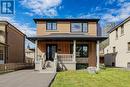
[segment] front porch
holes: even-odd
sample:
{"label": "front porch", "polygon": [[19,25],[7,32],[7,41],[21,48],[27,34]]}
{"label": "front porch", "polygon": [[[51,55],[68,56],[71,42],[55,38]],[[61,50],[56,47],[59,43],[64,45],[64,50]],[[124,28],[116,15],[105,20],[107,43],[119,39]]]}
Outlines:
{"label": "front porch", "polygon": [[[41,35],[42,36],[29,37],[27,38],[36,44],[35,51],[35,64],[38,64],[39,59],[41,59],[43,60],[42,64],[44,65],[46,62],[46,60],[49,60],[53,62],[53,65],[55,69],[59,68],[67,70],[76,70],[76,64],[78,64],[79,63],[88,65],[88,67],[96,67],[98,71],[99,69],[99,41],[102,41],[106,39],[106,37],[98,36],[91,36],[83,34],[65,33],[58,34],[56,32],[55,34]],[[62,68],[65,67],[67,68]]]}
{"label": "front porch", "polygon": [[56,59],[57,64],[53,64],[54,67],[56,65],[58,70],[76,70],[76,64],[80,63],[81,64],[85,64],[89,66],[90,67],[96,67],[99,61],[100,60],[96,58],[99,58],[99,41],[82,40],[48,40],[50,41],[46,40],[36,40],[35,43],[37,44],[36,49],[36,53],[35,53],[37,58],[41,58],[42,60],[42,65],[45,65],[45,62],[49,60],[51,61],[55,61]]}

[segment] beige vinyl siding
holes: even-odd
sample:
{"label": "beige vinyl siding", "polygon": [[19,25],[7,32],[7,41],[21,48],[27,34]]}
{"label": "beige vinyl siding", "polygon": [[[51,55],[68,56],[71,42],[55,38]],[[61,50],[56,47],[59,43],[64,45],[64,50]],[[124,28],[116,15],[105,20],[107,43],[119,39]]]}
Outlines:
{"label": "beige vinyl siding", "polygon": [[[37,35],[47,35],[53,33],[71,33],[71,28],[70,30],[71,26],[71,22],[66,22],[68,21],[64,22],[59,22],[58,20],[57,25],[57,30],[46,30],[46,22],[37,22]],[[90,35],[96,36],[97,34],[97,22],[85,22],[88,23],[88,32],[86,32],[83,34]]]}

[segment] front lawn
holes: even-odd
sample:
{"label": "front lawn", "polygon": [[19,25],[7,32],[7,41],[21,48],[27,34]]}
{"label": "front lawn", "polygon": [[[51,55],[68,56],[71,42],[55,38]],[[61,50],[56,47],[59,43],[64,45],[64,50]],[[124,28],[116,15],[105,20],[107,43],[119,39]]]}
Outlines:
{"label": "front lawn", "polygon": [[97,74],[90,74],[85,71],[82,70],[78,71],[72,71],[58,72],[58,73],[54,81],[51,86],[52,87],[130,87],[130,71],[127,71],[115,68],[107,68],[106,70],[102,70]]}

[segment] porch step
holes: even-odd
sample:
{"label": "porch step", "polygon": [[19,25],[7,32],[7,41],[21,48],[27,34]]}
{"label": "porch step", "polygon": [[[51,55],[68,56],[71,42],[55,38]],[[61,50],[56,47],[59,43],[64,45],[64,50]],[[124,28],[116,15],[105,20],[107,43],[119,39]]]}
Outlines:
{"label": "porch step", "polygon": [[50,61],[46,61],[45,66],[45,68],[53,68],[54,66],[54,62]]}
{"label": "porch step", "polygon": [[54,69],[44,69],[39,72],[41,73],[56,73]]}
{"label": "porch step", "polygon": [[50,61],[46,61],[45,65],[45,69],[41,70],[40,73],[55,73],[54,62]]}

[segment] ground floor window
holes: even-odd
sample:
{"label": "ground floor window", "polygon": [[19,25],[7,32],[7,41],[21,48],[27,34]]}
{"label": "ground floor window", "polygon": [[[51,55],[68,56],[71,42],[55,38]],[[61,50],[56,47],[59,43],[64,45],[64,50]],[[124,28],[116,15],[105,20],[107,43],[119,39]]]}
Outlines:
{"label": "ground floor window", "polygon": [[5,50],[4,46],[0,46],[0,60],[4,60],[4,56],[5,54],[4,55],[5,51],[4,48]]}
{"label": "ground floor window", "polygon": [[[76,45],[76,57],[79,58],[87,58],[88,56],[88,45],[84,44],[80,44]],[[71,49],[70,50],[72,54],[73,52],[73,45],[71,45]]]}

